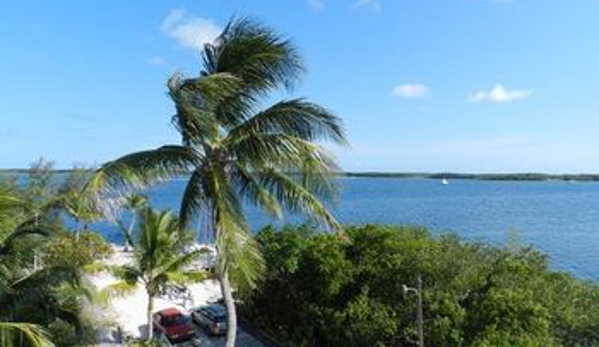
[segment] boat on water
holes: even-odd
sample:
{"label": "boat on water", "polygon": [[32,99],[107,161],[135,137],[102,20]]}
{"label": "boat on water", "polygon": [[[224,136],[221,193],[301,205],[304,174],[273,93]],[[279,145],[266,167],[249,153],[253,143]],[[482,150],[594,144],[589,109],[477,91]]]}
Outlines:
{"label": "boat on water", "polygon": [[448,185],[449,183],[449,181],[445,178],[444,177],[441,181],[441,184],[444,185]]}

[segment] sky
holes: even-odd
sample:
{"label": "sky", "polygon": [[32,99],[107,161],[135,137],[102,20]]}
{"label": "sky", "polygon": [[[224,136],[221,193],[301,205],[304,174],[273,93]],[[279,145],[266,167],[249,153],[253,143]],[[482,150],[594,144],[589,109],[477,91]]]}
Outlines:
{"label": "sky", "polygon": [[292,91],[276,93],[277,98],[305,97],[324,106],[343,119],[351,146],[347,148],[330,147],[345,170],[358,171],[548,172],[553,173],[599,172],[599,0],[168,0],[125,1],[121,0],[3,0],[0,22],[0,168],[22,168],[41,157],[54,161],[59,169],[79,165],[97,165],[128,153],[178,142],[178,137],[169,120],[174,111],[164,83],[175,71],[191,77],[200,73],[200,47],[214,38],[232,16],[249,16],[260,20],[295,42],[307,67],[302,83]]}

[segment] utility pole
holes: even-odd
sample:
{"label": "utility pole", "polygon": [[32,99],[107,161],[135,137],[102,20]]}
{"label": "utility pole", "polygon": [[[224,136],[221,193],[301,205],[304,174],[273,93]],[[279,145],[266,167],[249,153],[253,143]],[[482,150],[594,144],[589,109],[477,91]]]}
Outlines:
{"label": "utility pole", "polygon": [[418,275],[417,280],[417,284],[416,288],[412,288],[405,285],[403,287],[405,293],[412,292],[416,294],[417,298],[417,311],[418,337],[418,347],[425,347],[424,342],[424,320],[423,309],[422,290],[423,284],[421,275]]}
{"label": "utility pole", "polygon": [[422,289],[422,278],[419,274],[417,281],[417,311],[418,309],[417,315],[419,335],[419,347],[424,347],[424,319],[423,312]]}
{"label": "utility pole", "polygon": [[[36,272],[39,266],[38,261],[37,247],[33,252],[33,270]],[[39,228],[39,212],[37,212],[34,214],[35,226],[37,228]]]}

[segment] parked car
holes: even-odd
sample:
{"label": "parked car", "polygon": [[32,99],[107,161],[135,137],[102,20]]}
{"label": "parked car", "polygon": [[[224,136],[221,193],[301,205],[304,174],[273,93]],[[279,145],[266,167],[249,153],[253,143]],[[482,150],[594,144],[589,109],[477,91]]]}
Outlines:
{"label": "parked car", "polygon": [[176,308],[169,308],[160,311],[153,314],[153,322],[152,327],[155,333],[163,335],[171,342],[174,343],[191,340],[195,335],[193,325],[189,316],[184,314]]}
{"label": "parked car", "polygon": [[191,314],[192,320],[204,329],[208,333],[212,335],[222,335],[226,333],[227,329],[227,312],[225,307],[220,304],[211,304],[206,306],[200,307],[192,310]]}
{"label": "parked car", "polygon": [[198,347],[202,346],[201,340],[199,338],[195,337],[189,340],[178,342],[171,342],[164,334],[160,334],[160,336],[158,339],[158,346],[161,347]]}

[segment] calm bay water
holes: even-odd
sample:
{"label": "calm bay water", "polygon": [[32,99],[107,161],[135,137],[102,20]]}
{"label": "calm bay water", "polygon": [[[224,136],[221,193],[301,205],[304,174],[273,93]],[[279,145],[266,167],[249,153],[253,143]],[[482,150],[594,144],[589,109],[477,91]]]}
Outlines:
{"label": "calm bay water", "polygon": [[[344,178],[339,181],[341,188],[339,203],[333,210],[339,221],[350,224],[380,223],[387,224],[412,224],[426,226],[435,233],[452,232],[468,240],[496,243],[502,243],[514,235],[518,235],[521,243],[535,247],[549,255],[551,264],[554,268],[570,272],[580,277],[599,280],[599,183],[585,182],[572,183],[562,182],[510,182],[454,180],[448,185],[442,185],[439,181],[422,179],[348,178]],[[185,182],[178,180],[162,184],[147,191],[154,206],[177,209]],[[263,214],[253,209],[248,209],[248,217],[250,224],[254,230],[273,222]],[[109,226],[103,225],[99,228],[112,241],[121,241],[118,232]],[[293,217],[285,221],[302,222],[301,218]]]}

